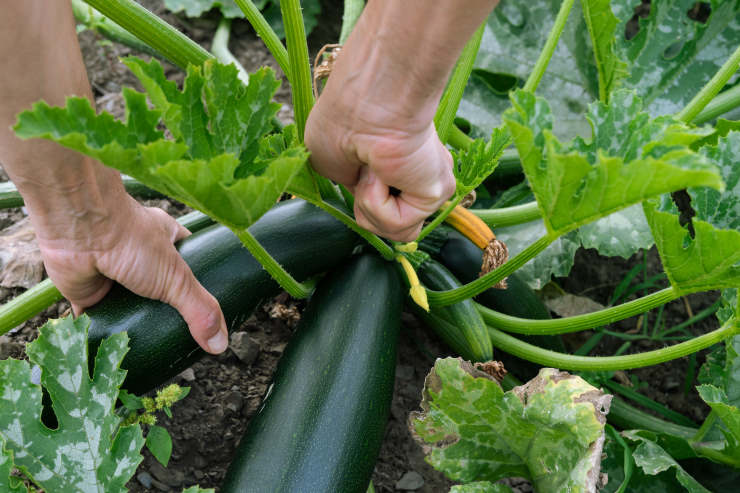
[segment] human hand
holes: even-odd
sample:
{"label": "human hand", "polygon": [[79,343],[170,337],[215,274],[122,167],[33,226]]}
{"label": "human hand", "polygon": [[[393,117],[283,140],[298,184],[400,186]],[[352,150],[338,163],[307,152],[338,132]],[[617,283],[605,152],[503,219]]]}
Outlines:
{"label": "human hand", "polygon": [[[189,231],[160,209],[142,206],[126,195],[105,218],[83,218],[82,222],[67,211],[56,219],[64,222],[52,231],[42,225],[37,231],[41,251],[48,274],[63,295],[70,301],[76,316],[102,299],[115,281],[141,296],[160,300],[173,306],[185,320],[195,341],[208,352],[218,354],[226,349],[228,342],[226,324],[217,300],[200,285],[187,265],[172,244],[189,235]],[[76,234],[65,236],[57,234],[66,224]]]}
{"label": "human hand", "polygon": [[[455,182],[452,172],[452,158],[439,139],[432,123],[408,125],[404,128],[395,128],[389,121],[383,121],[383,110],[371,108],[365,116],[359,116],[349,108],[343,91],[337,94],[325,92],[311,113],[307,125],[305,142],[311,153],[312,166],[321,174],[348,187],[355,196],[355,216],[359,225],[382,236],[399,241],[411,241],[417,237],[425,219],[436,211],[455,190]],[[390,187],[400,190],[400,195],[392,193]]]}

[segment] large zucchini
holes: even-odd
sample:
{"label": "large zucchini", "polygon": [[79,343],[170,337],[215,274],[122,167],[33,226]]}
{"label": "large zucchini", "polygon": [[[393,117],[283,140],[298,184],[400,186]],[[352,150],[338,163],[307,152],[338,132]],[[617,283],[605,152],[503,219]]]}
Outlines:
{"label": "large zucchini", "polygon": [[[111,334],[128,331],[130,349],[121,365],[129,371],[123,388],[136,393],[143,393],[159,385],[188,367],[205,353],[193,340],[184,321],[175,309],[161,302],[137,296],[119,285],[115,285],[107,296],[99,303],[86,311],[91,320],[89,335],[91,350],[95,351],[101,340]],[[178,246],[179,251],[203,286],[216,297],[220,304],[229,328],[237,326],[248,317],[260,301],[279,292],[278,285],[244,247],[232,232],[225,227],[216,225],[198,232],[182,241]],[[356,237],[349,229],[320,209],[301,200],[292,200],[278,204],[248,229],[269,252],[299,280],[331,269],[350,254],[356,242]]]}
{"label": "large zucchini", "polygon": [[220,491],[224,493],[329,492],[366,492],[383,437],[393,391],[397,341],[402,301],[401,283],[395,266],[372,254],[355,257],[346,267],[339,268],[322,280],[310,301],[295,335],[279,363],[272,386],[260,410],[249,423]]}

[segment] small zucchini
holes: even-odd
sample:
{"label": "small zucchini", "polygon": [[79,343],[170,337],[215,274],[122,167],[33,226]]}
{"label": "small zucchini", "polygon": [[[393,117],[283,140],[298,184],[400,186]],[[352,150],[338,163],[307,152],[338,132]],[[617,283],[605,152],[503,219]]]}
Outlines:
{"label": "small zucchini", "polygon": [[[457,352],[466,359],[474,361],[488,361],[493,359],[493,347],[486,326],[471,299],[451,305],[442,307],[432,307],[430,312],[434,317],[428,317],[421,309],[415,312],[423,319]],[[419,278],[427,288],[435,290],[449,290],[460,286],[461,284],[453,274],[440,263],[432,258],[422,263],[418,270]],[[439,317],[447,321],[450,325],[442,326],[433,322],[435,317]],[[455,331],[448,330],[449,326],[455,327]]]}

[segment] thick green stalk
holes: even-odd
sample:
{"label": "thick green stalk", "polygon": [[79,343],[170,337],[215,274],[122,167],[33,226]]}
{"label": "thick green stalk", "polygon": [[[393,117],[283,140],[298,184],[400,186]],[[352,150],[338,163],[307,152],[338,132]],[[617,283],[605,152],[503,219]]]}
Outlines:
{"label": "thick green stalk", "polygon": [[311,71],[304,25],[301,8],[299,0],[282,0],[280,4],[286,35],[286,39],[291,78],[292,98],[294,110],[294,114],[300,141],[303,141],[306,122],[314,102],[312,90],[312,82]]}
{"label": "thick green stalk", "polygon": [[609,422],[618,427],[625,430],[634,429],[642,429],[659,433],[664,433],[689,440],[693,437],[697,430],[696,428],[684,426],[669,422],[654,416],[634,407],[623,400],[615,396],[612,401],[610,411],[608,417]]}
{"label": "thick green stalk", "polygon": [[716,421],[718,416],[714,410],[711,410],[700,427],[692,438],[692,441],[699,442],[703,440],[706,435],[713,426]]}
{"label": "thick green stalk", "polygon": [[321,200],[316,200],[304,197],[305,200],[325,211],[341,222],[368,242],[373,247],[387,260],[395,260],[396,254],[392,247],[385,243],[382,239],[358,225],[354,219],[348,214],[332,204]]}
{"label": "thick green stalk", "polygon": [[269,50],[288,79],[292,84],[292,80],[289,63],[289,55],[284,45],[259,10],[251,0],[235,0],[235,2],[242,11],[250,24]]}
{"label": "thick green stalk", "polygon": [[233,230],[242,243],[278,284],[294,298],[302,299],[308,297],[312,292],[314,287],[314,283],[300,283],[294,278],[273,258],[246,228],[241,230]]}
{"label": "thick green stalk", "polygon": [[740,67],[740,45],[712,78],[688,104],[682,111],[675,115],[677,119],[687,123],[692,122],[695,118],[720,91]]}
{"label": "thick green stalk", "polygon": [[573,5],[574,0],[563,0],[561,6],[547,40],[539,57],[532,71],[522,90],[534,93],[536,90],[552,57]]}
{"label": "thick green stalk", "polygon": [[132,0],[84,0],[104,15],[153,48],[182,69],[187,68],[188,64],[201,65],[213,56],[196,43],[152,13]]}
{"label": "thick green stalk", "polygon": [[433,220],[424,227],[415,241],[419,242],[444,221],[446,218],[463,199],[465,195],[458,195],[451,201],[437,214]]}
{"label": "thick green stalk", "polygon": [[718,94],[702,111],[693,118],[692,123],[697,125],[701,125],[722,115],[727,112],[732,110],[740,106],[740,83],[731,88]]}
{"label": "thick green stalk", "polygon": [[456,303],[469,298],[476,296],[508,276],[514,272],[546,248],[557,236],[546,235],[536,241],[514,257],[496,269],[463,286],[451,290],[443,291],[426,290],[430,306],[444,306]]}
{"label": "thick green stalk", "polygon": [[46,309],[53,304],[61,300],[63,297],[59,291],[49,279],[47,279],[22,293],[0,307],[0,335],[4,334],[15,327]]}
{"label": "thick green stalk", "polygon": [[449,127],[447,138],[447,143],[454,148],[460,150],[467,150],[473,142],[473,139],[467,135],[454,124]]}
{"label": "thick green stalk", "polygon": [[358,20],[364,8],[365,4],[364,0],[344,0],[344,7],[342,23],[339,41],[339,44],[344,44],[347,40],[350,34]]}
{"label": "thick green stalk", "polygon": [[650,366],[686,356],[706,348],[740,332],[740,327],[732,323],[727,323],[721,328],[690,340],[671,346],[647,352],[627,355],[598,357],[578,356],[550,351],[527,343],[489,326],[489,331],[494,347],[518,357],[542,365],[565,370],[578,371],[611,371],[632,369]]}
{"label": "thick green stalk", "polygon": [[475,32],[463,49],[439,104],[434,120],[438,136],[443,143],[447,142],[450,128],[454,126],[453,122],[473,67],[474,62],[479,49],[486,23],[484,22]]}
{"label": "thick green stalk", "polygon": [[541,219],[541,213],[536,202],[534,201],[525,204],[503,208],[495,209],[471,209],[471,212],[480,218],[491,228],[507,226],[525,223],[535,220]]}
{"label": "thick green stalk", "polygon": [[139,52],[147,54],[162,59],[167,59],[163,55],[133,35],[111,20],[102,15],[82,0],[72,0],[72,5],[73,13],[77,22],[87,28],[96,32],[110,40],[129,47]]}
{"label": "thick green stalk", "polygon": [[679,293],[672,286],[647,296],[619,305],[590,313],[557,319],[533,320],[515,317],[497,312],[481,305],[476,306],[486,323],[503,331],[527,335],[553,335],[580,331],[594,328],[646,312],[651,309],[681,297]]}
{"label": "thick green stalk", "polygon": [[237,70],[239,79],[246,85],[249,80],[249,76],[247,72],[235,56],[231,52],[228,47],[231,25],[231,19],[224,17],[219,23],[211,44],[211,50],[220,63],[228,65],[233,63]]}

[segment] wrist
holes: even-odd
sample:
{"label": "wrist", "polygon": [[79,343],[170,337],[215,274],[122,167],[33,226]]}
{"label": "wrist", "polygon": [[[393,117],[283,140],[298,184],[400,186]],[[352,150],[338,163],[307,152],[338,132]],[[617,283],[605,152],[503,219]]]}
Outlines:
{"label": "wrist", "polygon": [[116,229],[112,219],[127,215],[132,200],[125,191],[119,173],[79,154],[58,150],[59,154],[55,160],[57,166],[49,167],[60,172],[33,178],[15,175],[11,177],[23,196],[40,244],[52,248],[58,243],[74,243],[80,248],[85,248],[95,243],[99,243],[99,238]]}

